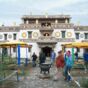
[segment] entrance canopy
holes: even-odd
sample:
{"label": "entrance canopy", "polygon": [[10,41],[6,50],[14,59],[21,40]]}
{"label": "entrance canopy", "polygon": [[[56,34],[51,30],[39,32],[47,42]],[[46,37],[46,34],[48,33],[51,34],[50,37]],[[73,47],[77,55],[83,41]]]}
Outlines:
{"label": "entrance canopy", "polygon": [[[18,48],[18,53],[17,51],[18,55],[18,58],[17,56],[18,60],[18,65],[20,65],[20,47],[25,47],[26,49],[26,66],[27,64],[27,60],[28,56],[27,53],[28,55],[27,51],[27,47],[31,48],[32,46],[27,44],[27,43],[20,41],[10,41],[6,42],[1,42],[0,45],[1,48],[10,48],[10,59],[11,57],[11,47],[15,47]],[[3,53],[2,55],[2,62],[3,60]]]}
{"label": "entrance canopy", "polygon": [[4,48],[13,47],[17,47],[19,45],[22,47],[30,47],[31,49],[32,46],[27,44],[27,43],[20,41],[10,41],[6,42],[2,42],[0,43],[0,47],[6,47]]}
{"label": "entrance canopy", "polygon": [[88,42],[74,42],[72,43],[66,44],[62,44],[62,47],[67,48],[88,48]]}
{"label": "entrance canopy", "polygon": [[65,48],[72,48],[72,57],[74,61],[74,48],[88,48],[88,42],[74,42],[72,43],[66,44],[62,44],[62,50],[64,51]]}

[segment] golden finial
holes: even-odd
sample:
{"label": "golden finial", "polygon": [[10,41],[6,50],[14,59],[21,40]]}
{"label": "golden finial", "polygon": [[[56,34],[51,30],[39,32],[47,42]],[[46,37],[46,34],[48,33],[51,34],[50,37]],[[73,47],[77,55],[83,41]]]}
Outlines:
{"label": "golden finial", "polygon": [[80,21],[78,21],[77,24],[78,27],[80,25]]}
{"label": "golden finial", "polygon": [[0,23],[0,26],[4,26],[4,23]]}

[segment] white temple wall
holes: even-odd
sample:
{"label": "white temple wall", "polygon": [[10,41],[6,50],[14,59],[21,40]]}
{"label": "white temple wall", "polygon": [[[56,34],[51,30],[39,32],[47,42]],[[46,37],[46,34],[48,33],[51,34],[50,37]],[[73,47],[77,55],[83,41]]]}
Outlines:
{"label": "white temple wall", "polygon": [[79,39],[74,39],[77,41],[75,42],[80,42],[85,39],[85,37],[84,33],[88,33],[87,31],[75,31],[75,33],[79,33]]}
{"label": "white temple wall", "polygon": [[[40,33],[38,29],[27,29],[25,30],[20,30],[19,35],[19,39],[28,39],[28,32],[32,32],[32,37],[31,35],[32,39],[38,39],[40,37]],[[25,36],[23,36],[24,33]]]}
{"label": "white temple wall", "polygon": [[27,44],[32,45],[31,51],[30,55],[31,53],[31,57],[34,52],[35,52],[35,53],[39,58],[39,53],[41,49],[39,47],[37,43],[29,43]]}
{"label": "white temple wall", "polygon": [[2,36],[2,38],[0,38],[0,41],[4,41],[4,34],[7,34],[7,40],[12,41],[13,39],[13,35],[14,33],[17,34],[16,40],[20,39],[19,38],[19,33],[17,32],[0,32],[0,36]]}
{"label": "white temple wall", "polygon": [[52,34],[53,37],[58,38],[62,38],[62,33],[60,32],[65,31],[65,38],[75,38],[75,36],[74,29],[54,29],[53,33]]}

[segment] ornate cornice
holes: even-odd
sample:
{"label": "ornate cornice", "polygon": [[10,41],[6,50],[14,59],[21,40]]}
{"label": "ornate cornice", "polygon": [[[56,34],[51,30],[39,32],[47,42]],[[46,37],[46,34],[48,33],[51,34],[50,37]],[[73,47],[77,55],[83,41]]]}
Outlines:
{"label": "ornate cornice", "polygon": [[21,18],[24,19],[43,19],[41,18],[47,19],[48,18],[52,19],[61,18],[59,19],[64,18],[71,18],[70,15],[66,15],[60,14],[62,15],[47,15],[47,18],[46,15],[25,15]]}

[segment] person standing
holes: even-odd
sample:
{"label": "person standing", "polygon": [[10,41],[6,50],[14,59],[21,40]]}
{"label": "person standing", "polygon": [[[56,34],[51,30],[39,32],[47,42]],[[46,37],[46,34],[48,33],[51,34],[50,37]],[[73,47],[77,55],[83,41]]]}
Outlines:
{"label": "person standing", "polygon": [[59,50],[58,55],[56,58],[56,65],[57,69],[63,68],[65,63],[64,60],[64,56],[61,50],[60,52]]}
{"label": "person standing", "polygon": [[51,62],[52,66],[53,65],[55,61],[56,55],[56,54],[53,49],[50,56]]}
{"label": "person standing", "polygon": [[73,65],[73,63],[72,56],[70,51],[67,51],[65,57],[65,70],[64,74],[65,76],[65,80],[70,81],[71,79],[70,75],[69,74]]}
{"label": "person standing", "polygon": [[43,52],[42,50],[39,54],[39,64],[45,63],[46,57],[44,53]]}
{"label": "person standing", "polygon": [[60,52],[59,50],[58,55],[56,58],[56,62],[55,60],[57,70],[56,77],[56,79],[60,79],[58,78],[60,77],[62,72],[62,68],[63,68],[65,64],[63,52],[61,50]]}
{"label": "person standing", "polygon": [[75,57],[78,62],[78,52],[76,50]]}
{"label": "person standing", "polygon": [[37,56],[35,53],[35,51],[32,56],[32,64],[34,68],[36,66],[36,62]]}
{"label": "person standing", "polygon": [[43,53],[43,63],[45,63],[46,59],[45,53]]}
{"label": "person standing", "polygon": [[87,72],[88,66],[88,52],[85,51],[83,54],[84,62],[85,68],[85,72]]}

